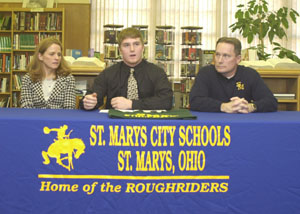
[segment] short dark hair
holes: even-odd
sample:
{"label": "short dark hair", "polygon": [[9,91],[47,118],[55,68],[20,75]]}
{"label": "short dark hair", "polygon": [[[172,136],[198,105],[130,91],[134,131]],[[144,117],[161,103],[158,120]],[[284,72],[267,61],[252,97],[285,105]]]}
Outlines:
{"label": "short dark hair", "polygon": [[241,55],[241,43],[239,39],[232,37],[223,37],[219,38],[216,44],[216,46],[220,43],[226,43],[234,45],[234,51],[236,55],[236,56]]}
{"label": "short dark hair", "polygon": [[138,29],[134,28],[125,28],[127,29],[123,29],[118,35],[118,44],[120,48],[121,44],[123,41],[124,40],[128,38],[140,38],[141,41],[143,45],[144,45],[144,44],[141,32]]}

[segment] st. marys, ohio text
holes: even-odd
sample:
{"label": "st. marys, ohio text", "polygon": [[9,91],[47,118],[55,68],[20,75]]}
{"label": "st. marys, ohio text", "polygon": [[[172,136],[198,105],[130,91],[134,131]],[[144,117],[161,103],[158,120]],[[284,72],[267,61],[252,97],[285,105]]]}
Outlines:
{"label": "st. marys, ohio text", "polygon": [[[178,167],[180,171],[203,171],[205,167],[205,154],[202,148],[205,147],[227,147],[231,144],[230,126],[204,126],[153,126],[149,127],[145,126],[118,126],[120,125],[109,126],[109,143],[107,144],[105,136],[107,131],[103,125],[91,125],[90,130],[90,146],[110,146],[127,148],[134,147],[144,148],[145,150],[135,151],[136,162],[135,171],[169,171],[174,173],[174,167],[172,159],[172,147],[185,147],[185,149],[180,151],[178,157]],[[128,150],[119,150],[118,155],[118,171],[132,171],[133,167],[130,163],[130,159],[133,158],[132,151]],[[147,145],[157,149],[157,151],[150,151],[145,148]]]}

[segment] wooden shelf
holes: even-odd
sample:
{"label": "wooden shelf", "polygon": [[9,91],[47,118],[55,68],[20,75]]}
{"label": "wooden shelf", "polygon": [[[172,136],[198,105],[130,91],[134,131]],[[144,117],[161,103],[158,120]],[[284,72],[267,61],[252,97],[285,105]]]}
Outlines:
{"label": "wooden shelf", "polygon": [[[11,40],[5,40],[10,47],[10,51],[1,51],[0,54],[4,54],[10,61],[10,72],[0,73],[0,75],[9,75],[7,83],[8,84],[7,93],[1,93],[2,96],[7,96],[9,101],[8,107],[16,107],[17,105],[19,96],[15,94],[19,94],[19,90],[15,90],[14,85],[16,81],[15,76],[16,74],[19,78],[27,72],[24,70],[29,61],[28,57],[34,54],[35,48],[38,45],[39,41],[46,37],[55,35],[61,42],[64,48],[64,26],[65,28],[64,19],[64,8],[47,8],[37,9],[10,7],[0,8],[0,15],[11,18],[10,25],[6,26],[8,30],[0,30],[0,36],[8,37]],[[22,67],[18,70],[13,69],[19,60]],[[22,64],[20,60],[24,60]]]}
{"label": "wooden shelf", "polygon": [[264,80],[267,85],[273,93],[291,94],[295,94],[295,99],[278,99],[279,109],[279,110],[300,111],[300,70],[290,69],[258,69],[258,71],[261,76]]}

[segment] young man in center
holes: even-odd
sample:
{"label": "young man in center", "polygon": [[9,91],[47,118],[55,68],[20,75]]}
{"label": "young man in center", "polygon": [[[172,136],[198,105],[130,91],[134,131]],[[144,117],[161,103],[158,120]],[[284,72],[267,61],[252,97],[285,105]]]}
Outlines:
{"label": "young man in center", "polygon": [[199,70],[190,94],[190,109],[195,111],[210,112],[242,113],[261,112],[271,112],[277,110],[277,101],[258,73],[258,72],[251,68],[238,65],[240,64],[241,58],[241,43],[238,39],[230,37],[222,37],[217,42],[215,56],[215,64],[204,67]]}
{"label": "young man in center", "polygon": [[[100,107],[103,103],[103,98],[107,96],[106,106],[107,110],[111,108],[124,110],[131,109],[147,110],[156,109],[164,109],[169,110],[172,106],[173,91],[165,72],[159,67],[143,59],[144,44],[140,31],[134,28],[126,28],[119,33],[118,40],[119,49],[123,59],[124,60],[112,66],[107,68],[95,78],[92,89],[88,91],[87,95],[81,100],[80,107],[86,110],[92,110]],[[131,91],[136,89],[136,93]]]}

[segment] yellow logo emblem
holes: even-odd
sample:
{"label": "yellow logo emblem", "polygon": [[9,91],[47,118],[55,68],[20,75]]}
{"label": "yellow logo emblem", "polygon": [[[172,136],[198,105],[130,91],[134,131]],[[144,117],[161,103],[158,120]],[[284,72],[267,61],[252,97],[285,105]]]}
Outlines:
{"label": "yellow logo emblem", "polygon": [[66,135],[66,131],[69,127],[66,125],[64,125],[59,128],[53,128],[51,129],[45,126],[43,130],[45,134],[49,134],[52,130],[53,131],[57,132],[57,139],[54,139],[54,141],[48,148],[47,153],[46,151],[42,151],[42,155],[44,159],[43,164],[47,165],[51,162],[50,161],[49,157],[54,158],[56,158],[56,163],[65,168],[69,170],[73,169],[73,153],[76,160],[77,159],[84,153],[85,149],[85,145],[81,138],[71,138],[70,140],[70,134],[72,130]]}
{"label": "yellow logo emblem", "polygon": [[244,90],[244,84],[241,82],[236,82],[236,86],[238,90]]}

